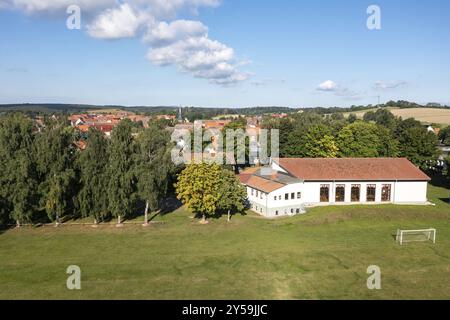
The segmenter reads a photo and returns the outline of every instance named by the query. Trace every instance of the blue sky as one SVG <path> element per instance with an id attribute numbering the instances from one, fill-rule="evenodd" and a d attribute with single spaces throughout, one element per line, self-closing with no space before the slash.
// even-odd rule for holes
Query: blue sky
<path id="1" fill-rule="evenodd" d="M 61 1 L 29 0 L 0 0 L 0 103 L 42 102 L 123 105 L 183 105 L 231 107 L 282 105 L 296 107 L 323 106 L 349 106 L 355 104 L 376 104 L 379 95 L 382 101 L 403 99 L 422 103 L 431 102 L 450 103 L 450 1 L 376 1 L 354 0 L 336 1 L 174 0 L 131 0 L 127 1 L 105 0 L 96 1 L 84 0 Z M 71 3 L 80 4 L 82 30 L 67 30 L 65 9 Z M 377 4 L 381 10 L 381 30 L 369 30 L 366 26 L 367 6 Z"/>

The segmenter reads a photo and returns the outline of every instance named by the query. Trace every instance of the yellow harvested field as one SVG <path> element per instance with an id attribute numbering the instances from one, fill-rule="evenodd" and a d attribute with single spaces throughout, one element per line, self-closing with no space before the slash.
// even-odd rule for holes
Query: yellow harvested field
<path id="1" fill-rule="evenodd" d="M 387 108 L 396 116 L 402 117 L 404 119 L 410 118 L 414 118 L 422 122 L 429 123 L 435 123 L 439 124 L 450 125 L 450 109 L 426 108 L 407 108 L 403 109 L 395 108 Z M 362 118 L 366 112 L 371 110 L 367 110 L 353 113 L 358 117 Z M 345 116 L 347 116 L 351 113 L 345 113 Z M 370 111 L 377 111 L 374 109 Z"/>
<path id="2" fill-rule="evenodd" d="M 409 109 L 394 109 L 390 111 L 396 116 L 400 116 L 404 119 L 409 118 L 414 118 L 422 122 L 445 124 L 450 125 L 450 109 L 443 109 L 421 108 L 413 108 Z"/>

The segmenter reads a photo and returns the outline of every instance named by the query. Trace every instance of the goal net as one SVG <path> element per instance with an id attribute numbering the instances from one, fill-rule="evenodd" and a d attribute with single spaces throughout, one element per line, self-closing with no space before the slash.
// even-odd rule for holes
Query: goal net
<path id="1" fill-rule="evenodd" d="M 398 229 L 397 231 L 396 240 L 401 246 L 403 243 L 412 242 L 420 242 L 431 241 L 436 244 L 436 229 L 432 228 L 429 229 L 413 230 L 404 230 Z"/>

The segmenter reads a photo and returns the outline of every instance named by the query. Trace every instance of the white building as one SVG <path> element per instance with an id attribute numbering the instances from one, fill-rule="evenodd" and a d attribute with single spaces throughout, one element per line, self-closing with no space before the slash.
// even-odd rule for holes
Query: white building
<path id="1" fill-rule="evenodd" d="M 253 211 L 267 217 L 272 217 L 304 213 L 306 207 L 322 205 L 381 204 L 389 203 L 396 204 L 427 204 L 427 185 L 430 178 L 408 160 L 403 158 L 365 158 L 311 159 L 307 158 L 293 159 L 274 159 L 269 167 L 252 168 L 240 174 L 240 180 L 247 187 L 248 199 Z"/>

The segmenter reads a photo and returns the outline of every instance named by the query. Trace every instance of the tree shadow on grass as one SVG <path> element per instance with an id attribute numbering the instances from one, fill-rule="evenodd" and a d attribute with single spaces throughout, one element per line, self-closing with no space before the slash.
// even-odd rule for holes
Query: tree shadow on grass
<path id="1" fill-rule="evenodd" d="M 148 215 L 149 213 L 148 222 L 152 222 L 156 217 L 160 216 L 164 216 L 174 212 L 181 207 L 182 207 L 182 203 L 174 196 L 170 196 L 161 201 L 159 208 L 156 212 L 149 210 Z M 144 201 L 137 201 L 134 206 L 132 213 L 125 220 L 133 220 L 139 217 L 144 218 L 146 202 Z"/>
<path id="2" fill-rule="evenodd" d="M 1 225 L 3 226 L 0 226 L 0 235 L 1 235 L 7 231 L 13 228 L 11 227 L 5 226 Z"/>
<path id="3" fill-rule="evenodd" d="M 215 220 L 218 220 L 225 217 L 225 219 L 228 215 L 228 211 L 226 210 L 220 210 L 210 217 L 211 218 Z M 235 216 L 241 215 L 242 216 L 246 216 L 247 214 L 246 210 L 239 212 L 231 211 L 230 218 L 231 221 Z"/>
<path id="4" fill-rule="evenodd" d="M 450 193 L 450 180 L 439 174 L 433 173 L 428 173 L 431 179 L 430 184 L 436 187 L 448 189 Z"/>
<path id="5" fill-rule="evenodd" d="M 174 196 L 170 196 L 161 201 L 159 213 L 160 216 L 164 216 L 173 212 L 177 210 L 182 207 L 182 204 L 180 200 L 179 200 Z"/>

